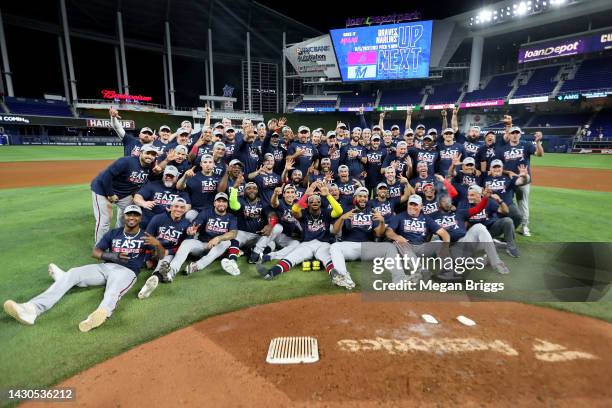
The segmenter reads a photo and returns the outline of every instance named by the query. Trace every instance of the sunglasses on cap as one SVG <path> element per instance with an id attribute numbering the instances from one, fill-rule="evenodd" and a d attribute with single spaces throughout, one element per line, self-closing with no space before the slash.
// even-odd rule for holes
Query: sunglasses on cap
<path id="1" fill-rule="evenodd" d="M 463 164 L 467 167 L 472 167 L 475 165 L 471 163 L 465 163 L 467 164 Z"/>
<path id="2" fill-rule="evenodd" d="M 302 130 L 298 133 L 303 134 L 305 134 L 310 133 L 306 130 Z"/>
<path id="3" fill-rule="evenodd" d="M 152 137 L 153 133 L 149 131 L 145 131 L 140 133 L 151 135 Z"/>
<path id="4" fill-rule="evenodd" d="M 233 133 L 236 131 L 232 129 L 230 129 L 225 132 L 227 133 Z"/>

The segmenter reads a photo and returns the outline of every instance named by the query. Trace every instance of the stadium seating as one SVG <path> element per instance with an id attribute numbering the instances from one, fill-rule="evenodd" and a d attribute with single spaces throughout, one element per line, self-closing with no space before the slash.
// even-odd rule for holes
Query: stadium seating
<path id="1" fill-rule="evenodd" d="M 560 94 L 579 91 L 599 91 L 612 90 L 612 57 L 608 57 L 583 61 L 574 78 L 570 80 L 565 81 L 560 90 Z"/>
<path id="2" fill-rule="evenodd" d="M 397 106 L 416 105 L 420 103 L 423 97 L 421 93 L 423 87 L 415 87 L 415 88 L 387 90 L 383 91 L 379 104 L 379 106 Z"/>
<path id="3" fill-rule="evenodd" d="M 558 74 L 560 67 L 558 66 L 552 66 L 539 69 L 536 70 L 530 78 L 527 84 L 519 86 L 519 87 L 513 96 L 514 98 L 532 96 L 549 95 L 553 90 L 557 83 L 558 82 L 553 82 L 554 77 Z"/>
<path id="4" fill-rule="evenodd" d="M 486 100 L 505 99 L 512 88 L 511 83 L 518 74 L 514 73 L 511 74 L 506 74 L 493 77 L 489 82 L 484 89 L 476 90 L 466 94 L 462 101 L 463 102 L 470 102 Z"/>
<path id="5" fill-rule="evenodd" d="M 72 117 L 73 115 L 69 105 L 65 102 L 60 101 L 46 100 L 32 99 L 9 97 L 5 97 L 5 103 L 11 113 L 17 114 L 32 115 L 53 116 Z"/>
<path id="6" fill-rule="evenodd" d="M 376 96 L 368 95 L 340 95 L 340 104 L 339 106 L 340 110 L 346 109 L 357 108 L 364 106 L 365 110 L 370 110 L 374 107 L 376 100 Z"/>
<path id="7" fill-rule="evenodd" d="M 599 137 L 599 134 L 602 132 L 605 138 L 612 138 L 612 110 L 603 110 L 598 113 L 592 124 L 590 125 L 591 133 L 591 137 Z"/>
<path id="8" fill-rule="evenodd" d="M 461 93 L 460 88 L 463 84 L 462 82 L 455 82 L 451 83 L 443 84 L 433 86 L 434 91 L 428 98 L 426 102 L 428 105 L 443 104 L 454 104 L 458 99 Z"/>
<path id="9" fill-rule="evenodd" d="M 532 127 L 544 127 L 567 126 L 583 126 L 588 120 L 593 113 L 588 112 L 583 113 L 569 114 L 566 113 L 562 114 L 538 114 L 530 121 L 529 126 Z"/>

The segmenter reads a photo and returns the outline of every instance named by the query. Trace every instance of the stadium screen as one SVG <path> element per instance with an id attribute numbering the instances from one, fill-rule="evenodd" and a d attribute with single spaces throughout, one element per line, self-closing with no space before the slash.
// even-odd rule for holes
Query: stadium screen
<path id="1" fill-rule="evenodd" d="M 360 81 L 404 79 L 429 77 L 429 70 L 431 43 L 432 21 L 420 21 L 408 23 L 329 30 L 332 40 L 341 76 L 343 81 Z"/>

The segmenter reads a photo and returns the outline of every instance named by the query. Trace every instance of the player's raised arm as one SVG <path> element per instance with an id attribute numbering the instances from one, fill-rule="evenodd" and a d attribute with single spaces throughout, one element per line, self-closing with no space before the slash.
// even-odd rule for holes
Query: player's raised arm
<path id="1" fill-rule="evenodd" d="M 121 140 L 122 139 L 123 139 L 126 133 L 119 121 L 120 118 L 119 113 L 117 109 L 111 107 L 109 110 L 111 125 L 111 126 L 115 131 Z"/>

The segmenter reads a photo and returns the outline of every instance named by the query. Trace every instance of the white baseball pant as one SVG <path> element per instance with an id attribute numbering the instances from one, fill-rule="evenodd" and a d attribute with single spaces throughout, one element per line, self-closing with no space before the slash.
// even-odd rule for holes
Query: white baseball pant
<path id="1" fill-rule="evenodd" d="M 517 186 L 515 192 L 518 206 L 521 213 L 522 218 L 522 222 L 521 222 L 523 226 L 528 226 L 529 222 L 529 203 L 530 189 L 531 183 L 520 186 Z"/>
<path id="2" fill-rule="evenodd" d="M 217 245 L 209 250 L 207 246 L 209 242 L 203 242 L 196 239 L 186 239 L 181 244 L 170 265 L 171 273 L 175 276 L 189 255 L 202 256 L 196 263 L 197 269 L 201 270 L 208 266 L 216 259 L 223 255 L 231 245 L 229 240 L 222 241 Z"/>
<path id="3" fill-rule="evenodd" d="M 113 204 L 104 196 L 96 194 L 92 190 L 92 195 L 93 211 L 96 222 L 94 231 L 95 237 L 95 243 L 97 244 L 104 234 L 110 230 L 110 221 L 113 210 Z M 134 198 L 130 195 L 119 200 L 115 205 L 117 207 L 116 228 L 123 226 L 123 212 L 127 206 L 132 204 Z"/>
<path id="4" fill-rule="evenodd" d="M 104 297 L 98 308 L 104 308 L 110 316 L 115 309 L 119 300 L 133 285 L 136 281 L 136 274 L 131 270 L 121 265 L 113 263 L 99 263 L 86 265 L 70 269 L 44 292 L 29 301 L 36 306 L 37 316 L 52 308 L 73 286 L 85 287 L 105 285 Z"/>
<path id="5" fill-rule="evenodd" d="M 261 254 L 268 245 L 270 241 L 270 236 L 264 236 L 246 231 L 238 230 L 235 239 L 238 241 L 240 249 L 245 246 L 249 246 L 255 243 L 254 253 Z"/>
<path id="6" fill-rule="evenodd" d="M 331 260 L 330 249 L 331 245 L 328 243 L 315 240 L 300 243 L 295 249 L 285 257 L 283 259 L 291 263 L 291 265 L 296 265 L 306 260 L 314 258 L 320 261 L 326 266 Z"/>
<path id="7" fill-rule="evenodd" d="M 300 242 L 291 238 L 283 233 L 283 229 L 282 225 L 278 224 L 273 227 L 273 229 L 269 237 L 269 241 L 268 246 L 272 243 L 283 248 L 283 249 L 271 253 L 267 255 L 272 259 L 283 259 L 299 246 Z"/>
<path id="8" fill-rule="evenodd" d="M 335 269 L 341 274 L 351 276 L 346 267 L 346 260 L 351 261 L 359 259 L 363 261 L 371 261 L 377 258 L 388 258 L 395 259 L 398 254 L 398 249 L 394 244 L 387 242 L 368 242 L 365 248 L 362 242 L 352 242 L 346 241 L 344 242 L 337 242 L 332 244 L 330 250 L 331 259 Z M 394 283 L 406 277 L 403 269 L 390 269 Z"/>
<path id="9" fill-rule="evenodd" d="M 473 255 L 480 251 L 484 251 L 488 257 L 491 265 L 496 265 L 501 261 L 494 244 L 492 236 L 483 224 L 475 224 L 467 232 L 465 236 L 458 240 L 459 245 L 455 245 L 451 246 L 451 253 L 455 256 L 460 256 Z"/>

